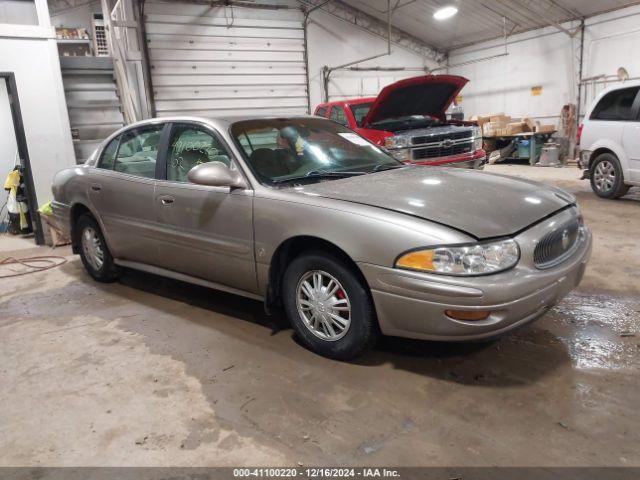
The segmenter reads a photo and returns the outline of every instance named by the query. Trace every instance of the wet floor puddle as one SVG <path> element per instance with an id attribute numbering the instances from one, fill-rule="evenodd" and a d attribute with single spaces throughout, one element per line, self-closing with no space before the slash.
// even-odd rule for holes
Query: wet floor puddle
<path id="1" fill-rule="evenodd" d="M 634 298 L 584 292 L 573 292 L 549 312 L 546 317 L 553 321 L 555 335 L 564 346 L 576 367 L 584 369 L 603 369 L 616 370 L 633 366 L 640 366 L 640 298 Z"/>

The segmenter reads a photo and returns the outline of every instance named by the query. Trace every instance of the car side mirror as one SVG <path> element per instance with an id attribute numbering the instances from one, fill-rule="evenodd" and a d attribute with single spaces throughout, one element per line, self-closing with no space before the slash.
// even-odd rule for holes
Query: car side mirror
<path id="1" fill-rule="evenodd" d="M 188 172 L 187 177 L 189 181 L 195 184 L 219 187 L 242 188 L 246 188 L 247 186 L 240 173 L 236 170 L 231 170 L 228 166 L 221 162 L 217 161 L 213 161 L 197 165 Z"/>

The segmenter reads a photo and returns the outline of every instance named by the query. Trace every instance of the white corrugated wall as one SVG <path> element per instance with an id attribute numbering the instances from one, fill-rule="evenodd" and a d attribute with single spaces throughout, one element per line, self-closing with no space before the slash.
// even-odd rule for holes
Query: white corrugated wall
<path id="1" fill-rule="evenodd" d="M 307 110 L 307 95 L 304 50 L 303 13 L 297 8 L 274 9 L 239 7 L 218 7 L 180 2 L 147 1 L 145 6 L 146 34 L 156 112 L 157 116 L 183 115 L 216 116 L 243 114 L 288 115 L 305 114 Z"/>
<path id="2" fill-rule="evenodd" d="M 579 46 L 579 33 L 572 39 L 554 27 L 546 28 L 509 37 L 507 49 L 510 55 L 452 68 L 449 73 L 466 76 L 471 80 L 462 92 L 462 102 L 467 116 L 502 111 L 514 117 L 529 116 L 538 118 L 544 123 L 557 123 L 562 105 L 576 101 Z M 624 67 L 632 78 L 640 76 L 640 57 L 637 46 L 640 39 L 640 6 L 636 5 L 586 19 L 582 78 L 598 75 L 615 75 L 618 67 Z M 454 65 L 489 57 L 503 53 L 505 47 L 500 39 L 451 51 L 449 61 Z M 582 90 L 582 114 L 605 84 L 596 84 Z M 543 87 L 539 95 L 533 95 L 531 89 L 535 86 Z M 578 22 L 564 24 L 572 28 L 578 26 Z"/>

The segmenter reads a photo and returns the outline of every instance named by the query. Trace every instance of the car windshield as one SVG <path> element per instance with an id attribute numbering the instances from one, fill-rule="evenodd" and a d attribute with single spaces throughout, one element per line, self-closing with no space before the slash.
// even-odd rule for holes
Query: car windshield
<path id="1" fill-rule="evenodd" d="M 370 103 L 366 103 L 356 104 L 350 105 L 350 107 L 354 116 L 358 127 L 362 127 L 363 121 L 370 109 L 372 102 L 368 102 Z"/>
<path id="2" fill-rule="evenodd" d="M 246 160 L 256 177 L 263 183 L 271 185 L 282 184 L 296 180 L 309 181 L 327 178 L 337 178 L 374 172 L 404 166 L 381 149 L 343 126 L 324 119 L 307 117 L 284 119 L 259 119 L 236 122 L 231 127 L 231 135 L 244 152 Z"/>

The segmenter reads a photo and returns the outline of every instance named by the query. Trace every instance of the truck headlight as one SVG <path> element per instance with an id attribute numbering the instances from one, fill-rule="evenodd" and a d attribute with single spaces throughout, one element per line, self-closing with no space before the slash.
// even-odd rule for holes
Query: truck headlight
<path id="1" fill-rule="evenodd" d="M 385 146 L 387 149 L 404 148 L 408 147 L 408 138 L 404 136 L 391 136 L 385 138 Z"/>
<path id="2" fill-rule="evenodd" d="M 506 270 L 516 265 L 520 256 L 520 252 L 517 242 L 512 239 L 502 239 L 502 240 L 461 245 L 441 246 L 430 248 L 413 250 L 400 255 L 395 262 L 395 268 L 421 271 L 433 273 L 457 276 L 473 276 L 491 274 Z"/>
<path id="3" fill-rule="evenodd" d="M 409 143 L 408 138 L 403 136 L 392 136 L 385 138 L 385 146 L 389 151 L 389 152 L 395 159 L 400 161 L 404 161 L 409 159 L 409 148 L 408 150 Z"/>

